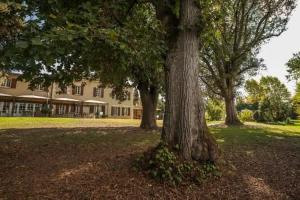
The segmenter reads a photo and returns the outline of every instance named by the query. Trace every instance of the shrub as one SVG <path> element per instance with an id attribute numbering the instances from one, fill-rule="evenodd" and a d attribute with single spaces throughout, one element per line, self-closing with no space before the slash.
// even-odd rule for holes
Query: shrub
<path id="1" fill-rule="evenodd" d="M 209 100 L 206 107 L 206 118 L 211 121 L 218 121 L 222 120 L 222 119 L 224 115 L 224 105 L 220 102 L 216 100 Z"/>
<path id="2" fill-rule="evenodd" d="M 51 108 L 49 108 L 49 107 L 45 105 L 45 106 L 42 107 L 41 112 L 42 114 L 46 115 L 50 115 L 52 112 Z"/>
<path id="3" fill-rule="evenodd" d="M 239 114 L 239 118 L 243 121 L 254 121 L 253 115 L 254 115 L 253 111 L 246 109 L 244 110 L 242 110 Z"/>
<path id="4" fill-rule="evenodd" d="M 185 181 L 191 181 L 196 183 L 200 183 L 209 177 L 218 176 L 220 175 L 215 165 L 211 163 L 206 163 L 201 165 L 197 162 L 193 162 L 181 161 L 175 152 L 171 151 L 167 146 L 162 143 L 160 143 L 157 147 L 148 152 L 144 153 L 135 163 L 135 168 L 143 171 L 152 178 L 158 181 L 165 182 L 173 185 L 177 185 Z"/>

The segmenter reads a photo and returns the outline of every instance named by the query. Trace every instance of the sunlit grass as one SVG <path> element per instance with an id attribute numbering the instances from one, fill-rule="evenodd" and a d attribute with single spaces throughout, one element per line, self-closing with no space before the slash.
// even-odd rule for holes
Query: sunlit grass
<path id="1" fill-rule="evenodd" d="M 72 118 L 57 118 L 37 117 L 0 117 L 0 129 L 6 129 L 17 128 L 15 129 L 24 128 L 39 128 L 62 127 L 103 127 L 126 126 L 133 126 L 137 127 L 140 123 L 140 120 L 134 119 L 116 119 L 108 118 L 94 119 Z M 158 126 L 162 126 L 162 121 L 158 119 Z"/>

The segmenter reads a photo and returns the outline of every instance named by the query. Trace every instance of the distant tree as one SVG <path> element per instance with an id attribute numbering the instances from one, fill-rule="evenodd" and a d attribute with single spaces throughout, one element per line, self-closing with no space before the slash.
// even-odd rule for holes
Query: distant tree
<path id="1" fill-rule="evenodd" d="M 286 63 L 288 70 L 287 68 L 287 72 L 290 74 L 286 77 L 290 80 L 294 80 L 299 81 L 300 79 L 300 52 L 297 53 L 292 56 L 294 57 L 290 59 L 287 64 Z"/>
<path id="2" fill-rule="evenodd" d="M 261 87 L 257 81 L 253 79 L 252 79 L 245 81 L 245 89 L 248 94 L 247 99 L 248 102 L 252 103 L 256 103 L 260 101 L 262 97 L 263 93 L 263 91 Z"/>
<path id="3" fill-rule="evenodd" d="M 296 92 L 294 97 L 293 98 L 293 108 L 294 114 L 293 112 L 294 116 L 292 117 L 296 118 L 298 116 L 299 118 L 300 114 L 300 83 L 298 83 L 296 87 Z"/>
<path id="4" fill-rule="evenodd" d="M 291 108 L 292 110 L 291 103 L 290 94 L 288 90 L 284 84 L 280 82 L 279 78 L 268 76 L 262 77 L 259 83 L 254 80 L 248 81 L 248 87 L 246 87 L 246 91 L 247 91 L 250 97 L 255 94 L 256 100 L 258 100 L 259 105 L 257 114 L 255 114 L 256 120 L 261 121 L 269 122 L 278 121 L 283 121 L 287 119 L 291 114 Z M 249 82 L 250 85 L 256 87 L 249 87 Z"/>
<path id="5" fill-rule="evenodd" d="M 221 14 L 218 20 L 215 20 L 211 27 L 213 27 L 207 35 L 207 38 L 204 37 L 205 44 L 201 54 L 201 72 L 200 77 L 212 91 L 224 98 L 226 107 L 226 125 L 241 124 L 236 114 L 235 103 L 235 98 L 237 89 L 243 82 L 246 75 L 254 75 L 264 66 L 261 59 L 257 59 L 256 57 L 262 44 L 272 38 L 280 35 L 286 30 L 286 26 L 293 9 L 295 8 L 295 0 L 276 0 L 268 1 L 246 0 L 223 0 L 218 2 L 218 7 Z"/>

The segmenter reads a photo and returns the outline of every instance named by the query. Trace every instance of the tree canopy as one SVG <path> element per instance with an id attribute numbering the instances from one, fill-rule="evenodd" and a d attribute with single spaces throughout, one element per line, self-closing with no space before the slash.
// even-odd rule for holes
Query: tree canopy
<path id="1" fill-rule="evenodd" d="M 253 103 L 258 103 L 258 110 L 256 120 L 261 121 L 271 122 L 276 121 L 283 121 L 287 119 L 291 114 L 292 109 L 291 102 L 291 95 L 285 85 L 276 77 L 267 76 L 261 78 L 259 82 L 252 80 L 247 81 L 245 87 L 248 94 L 248 98 L 253 100 Z"/>
<path id="2" fill-rule="evenodd" d="M 234 99 L 236 94 L 236 90 L 243 82 L 246 75 L 253 75 L 258 72 L 260 68 L 264 67 L 263 60 L 256 57 L 262 44 L 271 38 L 281 35 L 286 29 L 287 24 L 292 11 L 295 7 L 295 1 L 287 0 L 262 1 L 250 0 L 239 0 L 225 1 L 218 1 L 219 13 L 219 18 L 212 23 L 212 30 L 204 40 L 204 46 L 201 52 L 201 72 L 200 76 L 210 90 L 223 97 L 226 103 L 226 124 L 232 124 L 239 123 L 234 107 Z"/>
<path id="3" fill-rule="evenodd" d="M 300 52 L 299 52 L 295 54 L 294 54 L 292 58 L 289 60 L 287 64 L 286 63 L 288 70 L 287 68 L 287 72 L 290 74 L 286 77 L 290 80 L 294 80 L 299 81 L 300 79 Z"/>

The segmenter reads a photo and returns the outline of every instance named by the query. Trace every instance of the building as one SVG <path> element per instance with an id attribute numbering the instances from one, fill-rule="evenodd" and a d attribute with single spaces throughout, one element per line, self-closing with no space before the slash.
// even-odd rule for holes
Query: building
<path id="1" fill-rule="evenodd" d="M 18 74 L 10 74 L 10 75 L 0 78 L 0 116 L 42 116 L 65 117 L 87 117 L 91 118 L 100 117 L 123 118 L 141 118 L 135 113 L 141 113 L 141 106 L 139 105 L 139 101 L 136 97 L 134 88 L 129 88 L 126 100 L 120 102 L 112 92 L 111 88 L 106 88 L 99 86 L 99 81 L 91 81 L 87 80 L 79 82 L 74 82 L 72 86 L 68 86 L 62 90 L 55 82 L 48 88 L 44 88 L 40 86 L 33 90 L 29 89 L 29 83 L 17 80 Z"/>

